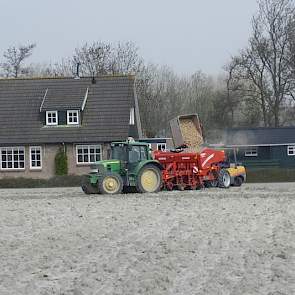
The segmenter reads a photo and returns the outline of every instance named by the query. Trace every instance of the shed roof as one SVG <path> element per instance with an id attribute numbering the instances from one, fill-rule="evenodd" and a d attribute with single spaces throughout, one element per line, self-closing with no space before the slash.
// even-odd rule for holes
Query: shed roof
<path id="1" fill-rule="evenodd" d="M 238 128 L 230 129 L 226 130 L 224 138 L 224 144 L 227 146 L 255 146 L 282 145 L 295 144 L 295 127 L 291 126 L 292 127 L 270 128 Z"/>
<path id="2" fill-rule="evenodd" d="M 96 84 L 93 84 L 92 78 L 83 78 L 79 79 L 67 78 L 29 79 L 0 79 L 0 145 L 19 144 L 71 142 L 108 142 L 118 140 L 124 140 L 128 137 L 129 123 L 130 107 L 134 105 L 134 76 L 102 76 L 95 79 Z M 80 107 L 88 87 L 88 96 L 83 115 L 82 123 L 80 127 L 61 126 L 51 127 L 43 125 L 41 118 L 40 107 L 42 111 L 53 108 L 60 109 Z M 45 98 L 42 108 L 41 105 L 48 88 L 48 102 Z"/>

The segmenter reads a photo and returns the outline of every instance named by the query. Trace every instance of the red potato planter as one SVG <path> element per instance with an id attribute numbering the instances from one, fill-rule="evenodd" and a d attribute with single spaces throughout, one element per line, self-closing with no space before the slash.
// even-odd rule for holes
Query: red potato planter
<path id="1" fill-rule="evenodd" d="M 225 152 L 206 148 L 199 153 L 189 152 L 179 152 L 181 153 L 172 152 L 158 151 L 154 152 L 154 159 L 159 161 L 163 168 L 162 172 L 163 188 L 169 190 L 178 189 L 180 190 L 195 189 L 206 187 L 214 187 L 218 186 L 224 188 L 228 188 L 233 183 L 232 174 L 230 166 L 226 160 Z M 239 174 L 244 174 L 241 172 L 246 172 L 241 167 L 237 167 Z"/>

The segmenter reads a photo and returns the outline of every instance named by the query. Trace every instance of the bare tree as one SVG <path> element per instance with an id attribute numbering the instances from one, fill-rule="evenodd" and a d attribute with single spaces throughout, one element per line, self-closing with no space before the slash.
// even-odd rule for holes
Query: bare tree
<path id="1" fill-rule="evenodd" d="M 249 109 L 251 104 L 256 115 L 257 113 L 255 109 L 259 108 L 263 118 L 262 120 L 265 127 L 270 124 L 269 119 L 269 112 L 268 101 L 265 99 L 268 94 L 268 86 L 265 77 L 265 66 L 261 62 L 254 49 L 250 47 L 241 52 L 240 56 L 234 57 L 231 62 L 227 67 L 228 76 L 226 80 L 227 86 L 227 95 L 228 101 L 235 99 L 236 103 L 231 105 L 244 104 L 248 104 L 247 112 L 251 113 L 251 108 Z M 232 111 L 232 122 L 233 120 L 233 108 Z"/>
<path id="2" fill-rule="evenodd" d="M 260 13 L 257 17 L 253 19 L 253 32 L 254 30 L 253 42 L 256 49 L 262 65 L 266 68 L 265 75 L 264 75 L 270 87 L 270 95 L 265 97 L 269 100 L 269 104 L 274 117 L 274 126 L 279 126 L 280 122 L 280 110 L 283 102 L 292 91 L 293 82 L 293 78 L 290 74 L 290 70 L 288 58 L 288 46 L 290 25 L 294 17 L 295 8 L 292 1 L 288 0 L 261 0 L 260 5 Z"/>
<path id="3" fill-rule="evenodd" d="M 217 87 L 215 87 L 213 79 L 199 71 L 193 75 L 188 77 L 178 75 L 170 68 L 166 66 L 159 67 L 154 65 L 150 65 L 140 72 L 137 79 L 137 89 L 141 114 L 142 124 L 145 135 L 150 137 L 159 136 L 169 136 L 170 131 L 169 124 L 170 120 L 180 114 L 198 112 L 206 131 L 224 123 L 224 116 L 218 123 L 214 115 L 216 112 L 216 105 L 214 101 L 221 98 L 217 94 Z M 221 111 L 225 113 L 224 106 Z M 218 94 L 223 91 L 220 88 Z"/>
<path id="4" fill-rule="evenodd" d="M 132 42 L 118 42 L 118 44 L 114 47 L 112 51 L 110 67 L 111 73 L 116 74 L 134 74 L 138 73 L 141 69 L 143 65 L 143 60 L 140 56 L 138 52 L 138 47 Z"/>
<path id="5" fill-rule="evenodd" d="M 31 56 L 33 50 L 36 46 L 36 44 L 31 44 L 27 45 L 21 45 L 17 47 L 13 46 L 10 47 L 3 53 L 4 61 L 1 65 L 1 66 L 4 71 L 6 76 L 8 77 L 12 77 L 16 78 L 23 72 L 25 74 L 26 70 L 23 66 L 23 64 L 24 60 Z"/>
<path id="6" fill-rule="evenodd" d="M 137 77 L 136 82 L 136 87 L 139 100 L 140 112 L 142 123 L 143 131 L 146 136 L 150 137 L 154 137 L 159 134 L 159 132 L 166 129 L 167 119 L 166 121 L 167 111 L 164 106 L 167 106 L 165 92 L 165 75 L 166 69 L 162 68 L 159 68 L 155 65 L 150 64 L 150 65 L 144 67 Z"/>
<path id="7" fill-rule="evenodd" d="M 231 82 L 239 87 L 234 90 L 244 92 L 244 98 L 253 102 L 259 106 L 263 117 L 263 122 L 265 126 L 273 125 L 280 126 L 280 116 L 283 105 L 292 95 L 294 90 L 294 77 L 290 73 L 289 49 L 290 29 L 294 16 L 294 6 L 291 0 L 259 0 L 259 12 L 257 16 L 253 17 L 252 24 L 252 34 L 247 48 L 242 50 L 239 56 L 232 58 L 229 74 Z"/>
<path id="8" fill-rule="evenodd" d="M 212 122 L 213 102 L 213 94 L 215 90 L 213 79 L 209 76 L 205 75 L 202 71 L 198 71 L 188 78 L 188 84 L 186 89 L 186 93 L 187 101 L 185 107 L 185 112 L 190 113 L 198 113 L 203 124 L 205 129 L 209 128 Z"/>
<path id="9" fill-rule="evenodd" d="M 50 71 L 52 76 L 57 77 L 67 77 L 74 76 L 76 72 L 76 65 L 72 58 L 64 58 L 60 61 L 62 62 L 57 62 L 52 65 L 50 65 L 49 70 Z"/>
<path id="10" fill-rule="evenodd" d="M 94 75 L 95 76 L 102 74 L 108 74 L 110 71 L 110 67 L 112 51 L 112 47 L 110 43 L 98 42 L 94 42 L 91 44 L 85 44 L 81 47 L 75 49 L 75 52 L 72 58 L 72 64 L 80 63 L 81 67 L 81 74 L 83 75 L 90 76 Z"/>
<path id="11" fill-rule="evenodd" d="M 60 64 L 56 64 L 55 68 L 59 76 L 64 72 L 69 73 L 76 68 L 77 63 L 81 64 L 80 71 L 81 75 L 88 76 L 95 76 L 107 74 L 133 74 L 138 73 L 143 65 L 143 61 L 138 52 L 138 48 L 131 42 L 124 43 L 120 42 L 116 45 L 106 42 L 98 41 L 100 42 L 94 42 L 90 44 L 86 43 L 82 47 L 76 48 L 72 57 L 64 60 Z"/>

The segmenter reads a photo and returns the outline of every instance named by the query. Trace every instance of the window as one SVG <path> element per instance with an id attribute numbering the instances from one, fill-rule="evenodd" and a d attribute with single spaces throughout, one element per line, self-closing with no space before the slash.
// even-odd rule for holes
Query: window
<path id="1" fill-rule="evenodd" d="M 4 147 L 6 148 L 1 148 L 1 169 L 4 170 L 24 169 L 25 169 L 25 151 L 24 147 Z"/>
<path id="2" fill-rule="evenodd" d="M 94 163 L 101 160 L 101 146 L 99 145 L 77 145 L 76 148 L 76 152 L 77 164 L 89 164 Z"/>
<path id="3" fill-rule="evenodd" d="M 70 125 L 78 125 L 79 123 L 79 111 L 77 110 L 68 110 L 67 113 L 67 124 Z"/>
<path id="4" fill-rule="evenodd" d="M 58 125 L 58 115 L 57 111 L 47 111 L 46 114 L 46 125 Z"/>
<path id="5" fill-rule="evenodd" d="M 251 147 L 246 150 L 245 151 L 245 156 L 248 157 L 257 157 L 258 155 L 258 151 L 257 147 Z"/>
<path id="6" fill-rule="evenodd" d="M 37 147 L 30 147 L 30 169 L 41 169 L 42 167 L 42 150 L 40 146 L 35 146 Z"/>
<path id="7" fill-rule="evenodd" d="M 165 151 L 166 149 L 166 143 L 158 143 L 157 146 L 157 150 L 161 151 Z"/>
<path id="8" fill-rule="evenodd" d="M 135 123 L 135 112 L 134 108 L 131 108 L 130 111 L 130 118 L 129 125 L 134 125 Z"/>
<path id="9" fill-rule="evenodd" d="M 295 156 L 295 145 L 291 146 L 288 146 L 287 149 L 288 156 Z"/>

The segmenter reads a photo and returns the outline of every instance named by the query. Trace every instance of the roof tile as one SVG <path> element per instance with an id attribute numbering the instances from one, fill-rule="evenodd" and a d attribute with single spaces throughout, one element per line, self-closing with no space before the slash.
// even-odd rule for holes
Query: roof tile
<path id="1" fill-rule="evenodd" d="M 129 125 L 129 114 L 130 108 L 134 103 L 134 94 L 133 90 L 134 78 L 127 76 L 103 76 L 96 78 L 96 84 L 92 84 L 92 78 L 82 78 L 78 80 L 73 78 L 45 79 L 0 79 L 0 144 L 5 145 L 9 144 L 44 143 L 73 142 L 106 142 L 122 140 L 128 137 Z M 61 110 L 81 108 L 87 88 L 89 89 L 87 101 L 82 116 L 82 123 L 80 127 L 44 127 L 41 120 L 40 109 L 46 89 L 48 89 L 47 97 L 42 106 L 42 111 L 56 109 Z"/>

